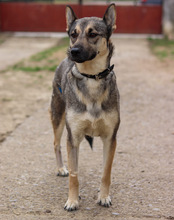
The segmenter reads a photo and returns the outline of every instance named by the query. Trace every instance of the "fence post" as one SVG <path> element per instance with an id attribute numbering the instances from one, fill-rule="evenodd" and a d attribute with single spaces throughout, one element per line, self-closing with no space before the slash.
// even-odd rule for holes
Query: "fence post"
<path id="1" fill-rule="evenodd" d="M 174 39 L 174 1 L 172 0 L 164 0 L 163 3 L 163 22 L 162 20 L 163 26 L 163 34 L 169 39 Z"/>
<path id="2" fill-rule="evenodd" d="M 82 5 L 83 1 L 84 0 L 79 0 L 79 5 Z"/>

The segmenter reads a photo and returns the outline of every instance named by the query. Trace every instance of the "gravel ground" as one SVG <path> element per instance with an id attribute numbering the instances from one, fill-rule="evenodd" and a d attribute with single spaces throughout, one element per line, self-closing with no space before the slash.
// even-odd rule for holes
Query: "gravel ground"
<path id="1" fill-rule="evenodd" d="M 0 106 L 4 106 L 0 110 L 0 142 L 2 142 L 6 137 L 9 134 L 20 124 L 21 124 L 26 117 L 30 116 L 33 112 L 39 108 L 46 102 L 48 102 L 50 95 L 51 87 L 51 83 L 54 74 L 47 71 L 37 72 L 30 72 L 16 71 L 11 68 L 14 64 L 18 63 L 25 60 L 27 61 L 29 57 L 37 53 L 59 44 L 60 38 L 43 38 L 39 37 L 35 38 L 27 37 L 17 37 L 11 34 L 4 33 L 0 33 Z M 63 55 L 65 53 L 62 51 Z"/>
<path id="2" fill-rule="evenodd" d="M 0 36 L 0 40 L 4 43 L 1 45 L 0 46 L 0 71 L 4 70 L 5 69 L 10 65 L 12 65 L 16 63 L 25 58 L 27 58 L 37 53 L 53 46 L 54 46 L 57 41 L 57 39 L 52 37 L 50 41 L 48 38 L 34 38 L 28 37 L 30 38 L 20 37 L 14 37 L 14 35 L 10 34 L 1 34 Z"/>
<path id="3" fill-rule="evenodd" d="M 101 207 L 96 204 L 97 192 L 100 182 L 102 167 L 102 151 L 100 139 L 96 138 L 94 142 L 94 149 L 92 152 L 85 141 L 81 143 L 80 156 L 79 173 L 81 201 L 79 210 L 71 213 L 64 211 L 63 207 L 68 195 L 68 178 L 57 177 L 55 172 L 56 168 L 55 158 L 53 148 L 53 136 L 48 111 L 48 103 L 39 107 L 38 111 L 34 113 L 12 132 L 0 146 L 0 164 L 1 170 L 0 187 L 0 219 L 6 220 L 17 219 L 35 220 L 36 219 L 60 219 L 89 220 L 96 219 L 100 220 L 109 219 L 131 219 L 174 219 L 174 195 L 173 191 L 174 187 L 174 135 L 174 66 L 172 62 L 161 62 L 150 53 L 147 40 L 131 39 L 113 39 L 116 51 L 112 61 L 115 65 L 115 70 L 121 97 L 121 125 L 118 134 L 118 145 L 115 159 L 113 164 L 111 193 L 113 206 L 110 208 Z M 66 130 L 62 141 L 64 146 L 63 151 L 65 163 L 67 164 L 65 142 L 66 144 Z"/>

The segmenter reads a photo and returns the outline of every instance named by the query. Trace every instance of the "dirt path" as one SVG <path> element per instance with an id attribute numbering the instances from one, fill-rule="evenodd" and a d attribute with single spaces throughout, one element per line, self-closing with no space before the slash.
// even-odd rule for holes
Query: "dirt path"
<path id="1" fill-rule="evenodd" d="M 38 107 L 43 105 L 49 99 L 51 88 L 51 83 L 53 75 L 44 71 L 40 73 L 28 73 L 21 71 L 15 71 L 8 68 L 11 66 L 23 60 L 27 59 L 31 56 L 39 52 L 58 44 L 60 39 L 52 38 L 34 38 L 12 37 L 14 35 L 0 34 L 0 94 L 0 106 L 3 106 L 0 109 L 0 142 L 4 140 L 6 136 L 12 132 L 24 119 L 32 114 Z"/>
<path id="2" fill-rule="evenodd" d="M 4 43 L 1 45 L 0 46 L 0 71 L 4 70 L 5 69 L 10 65 L 12 65 L 18 62 L 23 59 L 30 57 L 32 55 L 51 47 L 55 45 L 55 42 L 56 44 L 58 40 L 55 38 L 29 38 L 19 37 L 15 37 L 12 35 L 1 34 L 0 36 L 0 40 Z"/>
<path id="3" fill-rule="evenodd" d="M 48 112 L 48 104 L 39 109 L 36 113 L 29 117 L 19 126 L 13 132 L 0 146 L 0 164 L 1 170 L 0 187 L 0 219 L 6 220 L 17 219 L 35 220 L 42 219 L 72 219 L 76 220 L 89 219 L 105 220 L 106 219 L 142 219 L 174 219 L 174 197 L 173 193 L 174 183 L 174 122 L 173 118 L 174 106 L 173 99 L 174 89 L 174 68 L 168 64 L 159 62 L 150 52 L 146 40 L 118 39 L 114 39 L 116 50 L 113 60 L 114 64 L 121 96 L 121 126 L 118 135 L 118 147 L 113 167 L 111 193 L 113 204 L 111 208 L 104 208 L 96 205 L 97 191 L 100 183 L 102 160 L 102 153 L 101 142 L 96 138 L 94 144 L 94 149 L 92 152 L 85 141 L 81 144 L 80 155 L 79 175 L 81 200 L 80 203 L 80 210 L 70 213 L 63 210 L 64 204 L 67 198 L 68 188 L 68 178 L 62 178 L 56 177 L 55 172 L 56 167 L 53 146 L 53 137 Z M 64 147 L 63 150 L 65 162 L 67 163 L 65 141 L 66 143 L 66 134 L 63 138 Z"/>

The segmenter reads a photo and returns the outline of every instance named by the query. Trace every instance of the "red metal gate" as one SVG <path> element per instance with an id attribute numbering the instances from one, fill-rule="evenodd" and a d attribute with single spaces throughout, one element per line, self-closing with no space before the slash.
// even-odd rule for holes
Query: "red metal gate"
<path id="1" fill-rule="evenodd" d="M 66 5 L 38 3 L 6 3 L 0 2 L 0 31 L 12 31 L 51 32 L 64 32 L 66 28 L 65 19 L 65 9 Z M 139 5 L 141 6 L 116 6 L 117 14 L 117 26 L 116 33 L 137 33 L 156 34 L 160 34 L 162 31 L 162 6 L 148 5 L 150 6 Z M 72 5 L 72 7 L 76 13 L 79 17 L 92 16 L 102 17 L 107 7 L 106 5 Z"/>

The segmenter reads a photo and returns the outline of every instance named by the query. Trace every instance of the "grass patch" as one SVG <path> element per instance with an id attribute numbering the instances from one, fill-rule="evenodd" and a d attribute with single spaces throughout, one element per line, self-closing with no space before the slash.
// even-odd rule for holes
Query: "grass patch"
<path id="1" fill-rule="evenodd" d="M 31 72 L 46 71 L 55 71 L 57 67 L 57 65 L 49 66 L 41 66 L 43 67 L 37 66 L 32 67 L 30 66 L 23 66 L 23 62 L 22 64 L 13 66 L 13 70 L 18 71 L 16 70 L 20 70 L 26 72 Z"/>
<path id="2" fill-rule="evenodd" d="M 0 39 L 0 44 L 1 44 L 5 41 L 3 39 Z"/>
<path id="3" fill-rule="evenodd" d="M 0 44 L 4 43 L 6 39 L 4 35 L 0 35 Z"/>
<path id="4" fill-rule="evenodd" d="M 152 39 L 150 38 L 148 39 L 151 51 L 160 59 L 163 60 L 168 58 L 170 59 L 174 59 L 174 40 L 169 40 L 165 38 L 163 39 Z"/>
<path id="5" fill-rule="evenodd" d="M 4 98 L 6 97 L 2 98 L 2 102 L 8 102 L 12 101 L 12 98 Z"/>
<path id="6" fill-rule="evenodd" d="M 31 57 L 31 61 L 40 61 L 50 58 L 51 55 L 56 52 L 68 46 L 69 42 L 69 38 L 67 37 L 65 38 L 63 38 L 56 47 L 53 47 L 39 53 Z"/>
<path id="7" fill-rule="evenodd" d="M 64 58 L 66 51 L 67 46 L 68 48 L 69 42 L 69 38 L 63 38 L 59 43 L 58 45 L 43 51 L 38 53 L 30 58 L 26 60 L 20 62 L 12 66 L 11 69 L 15 71 L 21 71 L 33 73 L 36 72 L 45 71 L 49 71 L 54 72 L 62 59 Z"/>

